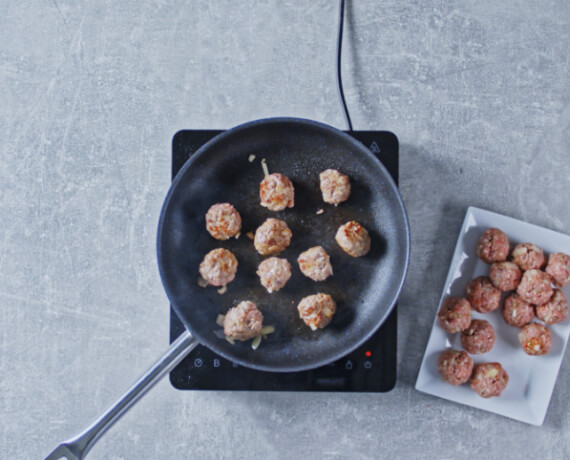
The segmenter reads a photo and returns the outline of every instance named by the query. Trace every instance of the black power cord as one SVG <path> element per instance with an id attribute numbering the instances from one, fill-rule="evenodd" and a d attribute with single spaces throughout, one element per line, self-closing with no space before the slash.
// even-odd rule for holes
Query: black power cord
<path id="1" fill-rule="evenodd" d="M 349 113 L 345 99 L 342 83 L 341 65 L 342 45 L 343 30 L 344 20 L 344 6 L 345 2 L 344 0 L 340 0 L 339 13 L 338 38 L 337 36 L 337 58 L 336 62 L 337 68 L 337 80 L 338 90 L 341 101 L 343 107 L 343 111 L 348 128 L 349 132 L 353 130 L 351 119 Z"/>

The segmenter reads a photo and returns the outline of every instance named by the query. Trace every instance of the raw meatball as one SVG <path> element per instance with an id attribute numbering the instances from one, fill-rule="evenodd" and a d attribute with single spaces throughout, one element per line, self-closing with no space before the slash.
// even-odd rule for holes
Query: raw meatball
<path id="1" fill-rule="evenodd" d="M 559 287 L 564 287 L 570 284 L 570 256 L 564 253 L 554 253 L 549 256 L 548 262 L 547 266 L 545 270 L 551 277 L 555 285 Z"/>
<path id="2" fill-rule="evenodd" d="M 496 262 L 491 265 L 489 272 L 489 277 L 493 285 L 502 291 L 510 291 L 516 289 L 520 281 L 522 274 L 521 270 L 515 263 L 509 262 Z"/>
<path id="3" fill-rule="evenodd" d="M 323 281 L 333 274 L 333 271 L 329 256 L 321 246 L 316 246 L 301 253 L 297 260 L 301 271 L 305 276 L 315 281 Z"/>
<path id="4" fill-rule="evenodd" d="M 326 327 L 331 321 L 336 309 L 336 303 L 329 295 L 321 293 L 320 293 L 306 297 L 301 300 L 297 307 L 300 317 L 304 322 L 308 326 L 313 330 Z"/>
<path id="5" fill-rule="evenodd" d="M 262 255 L 272 255 L 280 253 L 288 247 L 291 241 L 292 233 L 285 221 L 273 218 L 269 218 L 255 231 L 254 241 L 254 245 L 257 251 Z"/>
<path id="6" fill-rule="evenodd" d="M 207 230 L 215 239 L 222 240 L 226 240 L 239 234 L 241 230 L 241 219 L 240 215 L 234 207 L 229 203 L 219 203 L 211 206 L 205 216 Z"/>
<path id="7" fill-rule="evenodd" d="M 466 352 L 449 349 L 442 352 L 439 358 L 438 369 L 444 380 L 454 386 L 465 383 L 468 381 L 471 376 L 474 364 L 470 356 Z"/>
<path id="8" fill-rule="evenodd" d="M 553 291 L 551 284 L 551 280 L 548 274 L 542 271 L 534 269 L 532 269 L 525 272 L 517 289 L 517 293 L 527 302 L 537 305 L 541 305 L 547 302 L 552 297 Z"/>
<path id="9" fill-rule="evenodd" d="M 355 221 L 351 221 L 339 227 L 339 228 L 334 239 L 345 252 L 354 257 L 358 257 L 366 255 L 370 251 L 371 240 L 367 230 Z"/>
<path id="10" fill-rule="evenodd" d="M 261 284 L 266 288 L 269 293 L 276 291 L 284 287 L 291 276 L 291 264 L 285 259 L 275 257 L 271 257 L 261 262 L 256 273 L 260 278 Z"/>
<path id="11" fill-rule="evenodd" d="M 250 301 L 242 301 L 237 306 L 230 309 L 224 317 L 223 324 L 224 334 L 230 338 L 242 341 L 250 339 L 261 334 L 263 320 L 263 316 L 254 303 Z"/>
<path id="12" fill-rule="evenodd" d="M 493 346 L 495 342 L 495 333 L 493 327 L 488 321 L 484 320 L 473 319 L 468 328 L 461 333 L 461 344 L 466 351 L 472 354 L 480 354 L 488 352 Z"/>
<path id="13" fill-rule="evenodd" d="M 558 323 L 566 320 L 568 313 L 568 303 L 562 291 L 555 288 L 552 298 L 546 303 L 536 307 L 536 316 L 548 325 Z"/>
<path id="14" fill-rule="evenodd" d="M 293 185 L 287 176 L 279 173 L 273 173 L 265 177 L 260 184 L 260 194 L 261 206 L 265 207 L 272 211 L 280 211 L 288 207 L 291 208 L 294 206 L 294 189 Z"/>
<path id="15" fill-rule="evenodd" d="M 543 250 L 537 246 L 531 243 L 522 243 L 516 245 L 511 254 L 511 260 L 521 268 L 522 270 L 539 269 L 543 267 L 546 261 Z"/>
<path id="16" fill-rule="evenodd" d="M 491 228 L 486 230 L 479 239 L 476 251 L 478 256 L 485 262 L 490 263 L 505 261 L 509 253 L 510 245 L 507 236 L 499 229 L 495 228 Z"/>
<path id="17" fill-rule="evenodd" d="M 493 286 L 493 285 L 488 277 L 480 276 L 471 281 L 467 286 L 467 298 L 474 309 L 481 313 L 487 313 L 496 310 L 499 306 L 501 295 L 501 290 Z"/>
<path id="18" fill-rule="evenodd" d="M 319 177 L 320 179 L 320 187 L 322 194 L 323 200 L 327 203 L 336 205 L 348 199 L 351 189 L 350 181 L 348 176 L 334 169 L 328 169 L 320 173 Z"/>
<path id="19" fill-rule="evenodd" d="M 471 388 L 484 398 L 489 398 L 495 396 L 499 396 L 508 384 L 509 378 L 508 374 L 502 367 L 500 363 L 493 362 L 495 363 L 483 363 L 475 366 L 471 383 Z"/>
<path id="20" fill-rule="evenodd" d="M 450 296 L 445 299 L 441 308 L 437 315 L 444 330 L 452 334 L 462 331 L 468 327 L 471 321 L 471 307 L 469 303 L 466 299 L 458 297 Z"/>
<path id="21" fill-rule="evenodd" d="M 512 326 L 522 327 L 531 322 L 535 315 L 534 309 L 532 305 L 525 301 L 516 293 L 513 293 L 506 297 L 503 303 L 502 312 L 503 317 L 506 323 Z"/>
<path id="22" fill-rule="evenodd" d="M 232 281 L 235 277 L 238 265 L 238 262 L 234 254 L 227 250 L 222 248 L 218 248 L 207 253 L 199 267 L 199 272 L 203 279 L 209 284 L 213 286 L 223 286 Z"/>
<path id="23" fill-rule="evenodd" d="M 522 328 L 518 335 L 519 341 L 524 352 L 530 355 L 537 356 L 546 354 L 552 346 L 552 339 L 550 331 L 543 325 L 538 323 L 530 323 Z"/>

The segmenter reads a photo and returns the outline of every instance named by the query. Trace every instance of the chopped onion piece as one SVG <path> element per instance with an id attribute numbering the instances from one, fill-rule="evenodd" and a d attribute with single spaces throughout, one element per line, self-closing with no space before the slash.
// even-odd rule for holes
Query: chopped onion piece
<path id="1" fill-rule="evenodd" d="M 317 210 L 316 214 L 319 215 L 324 213 L 324 209 L 320 208 L 322 209 Z"/>
<path id="2" fill-rule="evenodd" d="M 261 342 L 262 338 L 262 336 L 261 335 L 257 335 L 253 340 L 251 345 L 253 350 L 256 350 L 259 346 Z"/>
<path id="3" fill-rule="evenodd" d="M 253 240 L 255 237 L 255 235 L 251 232 L 247 232 L 246 235 L 249 239 Z"/>
<path id="4" fill-rule="evenodd" d="M 254 154 L 250 154 L 252 155 L 249 155 L 248 160 L 250 163 L 254 161 L 256 157 Z"/>
<path id="5" fill-rule="evenodd" d="M 271 325 L 267 326 L 264 326 L 261 331 L 261 334 L 264 335 L 270 334 L 274 332 L 275 332 L 275 327 Z"/>
<path id="6" fill-rule="evenodd" d="M 225 336 L 225 338 L 230 344 L 235 345 L 235 343 L 234 339 L 231 338 L 227 336 Z"/>
<path id="7" fill-rule="evenodd" d="M 200 276 L 199 275 L 197 282 L 197 283 L 200 287 L 205 288 L 208 286 L 208 281 L 207 281 Z"/>
<path id="8" fill-rule="evenodd" d="M 241 233 L 238 232 L 235 236 L 236 239 L 240 239 L 239 238 L 241 234 Z"/>
<path id="9" fill-rule="evenodd" d="M 223 326 L 224 318 L 225 320 L 225 315 L 220 314 L 217 316 L 216 323 L 217 325 L 222 326 Z"/>
<path id="10" fill-rule="evenodd" d="M 227 285 L 222 286 L 220 289 L 217 290 L 218 294 L 222 295 L 227 292 Z"/>
<path id="11" fill-rule="evenodd" d="M 217 329 L 219 330 L 213 330 L 213 332 L 216 336 L 217 338 L 221 339 L 225 339 L 226 337 L 223 330 L 221 329 Z"/>
<path id="12" fill-rule="evenodd" d="M 261 165 L 265 176 L 269 176 L 269 171 L 267 165 L 266 159 L 264 157 L 261 161 Z"/>

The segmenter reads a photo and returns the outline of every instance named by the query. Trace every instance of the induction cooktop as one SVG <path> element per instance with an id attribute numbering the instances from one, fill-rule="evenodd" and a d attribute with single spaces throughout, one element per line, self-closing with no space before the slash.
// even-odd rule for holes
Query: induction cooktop
<path id="1" fill-rule="evenodd" d="M 181 390 L 303 391 L 368 392 L 387 392 L 394 387 L 396 379 L 397 310 L 397 304 L 379 330 L 362 346 L 331 364 L 307 371 L 287 373 L 264 372 L 240 366 L 221 357 L 203 346 L 197 346 L 170 374 L 171 385 Z M 383 164 L 398 184 L 399 150 L 398 139 L 393 133 L 385 131 L 348 131 L 347 133 L 365 145 Z M 223 130 L 181 130 L 174 137 L 172 147 L 172 179 L 183 165 L 200 147 Z M 171 307 L 170 322 L 170 341 L 172 342 L 183 332 L 184 327 Z"/>

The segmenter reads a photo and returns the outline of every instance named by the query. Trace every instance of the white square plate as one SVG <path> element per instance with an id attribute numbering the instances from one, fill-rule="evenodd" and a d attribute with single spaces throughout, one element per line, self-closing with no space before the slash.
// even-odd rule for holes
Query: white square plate
<path id="1" fill-rule="evenodd" d="M 462 350 L 459 334 L 449 334 L 442 329 L 436 316 L 420 369 L 415 388 L 422 392 L 505 416 L 534 425 L 542 425 L 552 394 L 570 332 L 570 319 L 558 324 L 547 326 L 552 334 L 553 342 L 550 350 L 545 356 L 530 356 L 525 354 L 520 346 L 517 335 L 520 329 L 506 324 L 499 309 L 483 315 L 473 310 L 473 318 L 487 319 L 496 331 L 496 341 L 493 349 L 483 355 L 471 355 L 475 364 L 486 362 L 500 362 L 509 375 L 509 382 L 501 396 L 484 399 L 474 392 L 468 384 L 453 386 L 444 381 L 438 371 L 438 359 L 441 352 L 447 348 Z M 530 242 L 542 248 L 547 255 L 553 252 L 562 252 L 570 254 L 570 236 L 485 210 L 469 207 L 463 223 L 437 311 L 441 306 L 443 299 L 450 295 L 464 296 L 468 282 L 477 276 L 488 275 L 489 266 L 476 256 L 476 247 L 479 237 L 487 228 L 498 227 L 508 236 L 512 248 L 517 243 Z M 563 289 L 566 299 L 570 299 L 570 285 Z"/>

